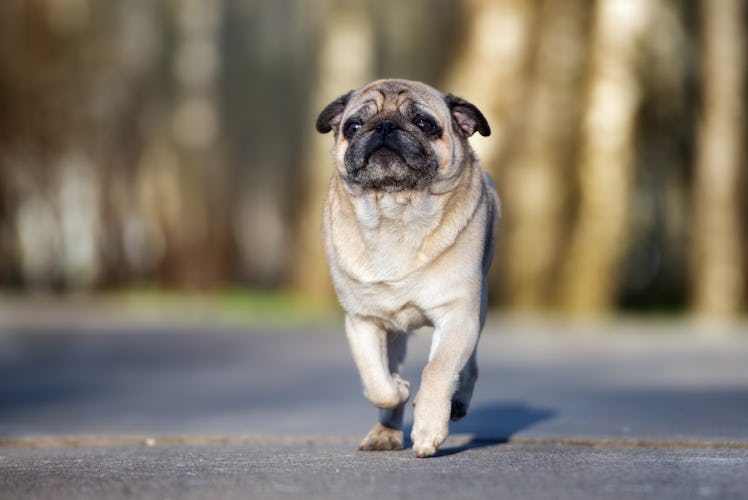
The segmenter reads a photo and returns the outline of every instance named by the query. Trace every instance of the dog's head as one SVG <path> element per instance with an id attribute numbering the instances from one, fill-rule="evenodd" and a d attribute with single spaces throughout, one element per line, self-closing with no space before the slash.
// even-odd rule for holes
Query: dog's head
<path id="1" fill-rule="evenodd" d="M 338 172 L 348 185 L 362 189 L 389 192 L 427 189 L 437 182 L 458 176 L 466 159 L 472 156 L 472 151 L 467 143 L 467 138 L 477 131 L 485 137 L 491 133 L 484 115 L 471 103 L 450 94 L 444 94 L 423 83 L 404 80 L 380 80 L 342 96 L 326 106 L 317 119 L 317 130 L 322 133 L 333 131 L 335 136 L 335 159 Z"/>

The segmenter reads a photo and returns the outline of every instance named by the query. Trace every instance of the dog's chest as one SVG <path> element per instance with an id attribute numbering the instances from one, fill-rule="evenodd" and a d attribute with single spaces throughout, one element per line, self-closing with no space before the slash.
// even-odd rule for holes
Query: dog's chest
<path id="1" fill-rule="evenodd" d="M 369 320 L 379 324 L 384 329 L 390 331 L 409 331 L 423 326 L 432 325 L 425 312 L 419 305 L 420 300 L 418 288 L 407 282 L 405 283 L 351 283 L 339 297 L 347 312 L 368 318 Z"/>
<path id="2" fill-rule="evenodd" d="M 426 256 L 421 251 L 424 242 L 439 224 L 439 206 L 428 196 L 415 197 L 396 193 L 356 200 L 355 211 L 361 232 L 365 251 L 361 257 L 362 268 L 365 269 L 365 281 L 383 281 L 399 279 L 412 270 L 421 267 Z"/>

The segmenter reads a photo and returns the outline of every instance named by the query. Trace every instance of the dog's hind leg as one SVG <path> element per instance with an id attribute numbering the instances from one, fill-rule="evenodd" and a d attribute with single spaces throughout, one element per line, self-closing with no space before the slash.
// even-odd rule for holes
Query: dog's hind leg
<path id="1" fill-rule="evenodd" d="M 476 350 L 474 350 L 470 358 L 465 366 L 460 373 L 457 390 L 452 397 L 451 402 L 450 419 L 455 422 L 463 417 L 467 414 L 470 401 L 472 397 L 473 391 L 478 375 L 478 370 L 476 356 Z"/>
<path id="2" fill-rule="evenodd" d="M 464 417 L 467 413 L 479 372 L 477 364 L 477 345 L 473 351 L 464 368 L 460 371 L 457 388 L 451 399 L 450 420 L 455 421 L 459 420 Z M 487 312 L 487 286 L 484 274 L 481 298 L 480 319 L 480 330 L 482 330 L 485 323 Z M 490 264 L 491 256 L 493 249 L 489 247 L 487 251 L 488 255 L 488 260 L 484 264 L 484 273 L 486 273 Z"/>

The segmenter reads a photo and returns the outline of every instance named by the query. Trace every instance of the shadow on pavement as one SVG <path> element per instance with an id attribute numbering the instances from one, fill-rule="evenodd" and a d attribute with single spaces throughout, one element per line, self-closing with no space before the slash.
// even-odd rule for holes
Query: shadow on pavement
<path id="1" fill-rule="evenodd" d="M 556 415 L 556 411 L 546 408 L 531 407 L 522 403 L 507 402 L 482 405 L 470 410 L 467 416 L 458 422 L 450 422 L 450 434 L 468 434 L 472 436 L 468 442 L 457 446 L 442 448 L 435 456 L 446 456 L 456 454 L 471 449 L 499 445 L 507 442 L 511 436 L 540 422 L 551 418 Z M 404 429 L 406 447 L 412 446 L 409 436 L 412 429 L 412 421 Z"/>

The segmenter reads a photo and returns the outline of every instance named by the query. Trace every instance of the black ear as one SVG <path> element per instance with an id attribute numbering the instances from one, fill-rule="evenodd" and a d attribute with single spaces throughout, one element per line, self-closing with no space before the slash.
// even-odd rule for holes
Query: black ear
<path id="1" fill-rule="evenodd" d="M 477 107 L 461 98 L 448 93 L 445 97 L 445 101 L 450 110 L 459 130 L 467 137 L 471 136 L 477 131 L 483 136 L 490 136 L 490 128 L 486 119 Z"/>
<path id="2" fill-rule="evenodd" d="M 319 133 L 327 133 L 337 128 L 341 121 L 343 113 L 353 91 L 349 91 L 349 92 L 339 97 L 324 108 L 318 117 L 316 123 L 316 128 Z"/>

